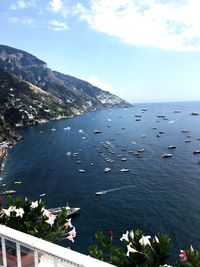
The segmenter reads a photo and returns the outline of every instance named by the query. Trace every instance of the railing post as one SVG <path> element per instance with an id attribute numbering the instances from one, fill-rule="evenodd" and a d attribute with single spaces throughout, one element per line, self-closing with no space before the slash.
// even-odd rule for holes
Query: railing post
<path id="1" fill-rule="evenodd" d="M 3 266 L 6 267 L 7 267 L 7 263 L 6 250 L 5 240 L 3 236 L 1 238 L 2 249 L 3 261 Z"/>
<path id="2" fill-rule="evenodd" d="M 22 267 L 21 261 L 21 257 L 20 244 L 18 243 L 16 243 L 17 257 L 17 267 Z"/>
<path id="3" fill-rule="evenodd" d="M 38 267 L 38 251 L 36 250 L 34 250 L 34 266 L 37 267 Z"/>
<path id="4" fill-rule="evenodd" d="M 58 260 L 55 256 L 53 259 L 54 259 L 54 267 L 58 267 Z"/>

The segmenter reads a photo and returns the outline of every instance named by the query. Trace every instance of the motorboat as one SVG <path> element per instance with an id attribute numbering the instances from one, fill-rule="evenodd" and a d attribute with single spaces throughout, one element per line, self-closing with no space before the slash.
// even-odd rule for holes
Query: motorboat
<path id="1" fill-rule="evenodd" d="M 111 168 L 106 167 L 105 169 L 104 167 L 104 172 L 106 172 L 106 173 L 111 171 Z"/>
<path id="2" fill-rule="evenodd" d="M 198 149 L 196 150 L 195 151 L 194 149 L 193 154 L 200 154 L 200 150 Z"/>
<path id="3" fill-rule="evenodd" d="M 167 149 L 176 149 L 176 145 L 171 145 L 167 147 L 169 148 Z"/>
<path id="4" fill-rule="evenodd" d="M 85 173 L 85 170 L 83 169 L 79 169 L 78 172 L 83 173 Z"/>
<path id="5" fill-rule="evenodd" d="M 161 156 L 163 158 L 168 158 L 172 157 L 172 154 L 166 153 Z"/>
<path id="6" fill-rule="evenodd" d="M 55 215 L 57 215 L 63 210 L 61 209 L 66 209 L 67 213 L 67 217 L 68 217 L 77 213 L 80 209 L 81 208 L 72 208 L 67 205 L 68 206 L 62 207 L 52 208 L 48 209 L 49 212 Z"/>
<path id="7" fill-rule="evenodd" d="M 96 134 L 102 133 L 102 131 L 98 129 L 95 129 L 94 132 Z"/>
<path id="8" fill-rule="evenodd" d="M 194 115 L 198 115 L 200 114 L 196 112 L 192 112 L 191 115 L 196 116 Z"/>
<path id="9" fill-rule="evenodd" d="M 107 193 L 107 191 L 101 191 L 94 193 L 97 195 L 101 195 Z"/>
<path id="10" fill-rule="evenodd" d="M 124 172 L 129 172 L 130 169 L 126 168 L 123 168 L 119 171 Z"/>

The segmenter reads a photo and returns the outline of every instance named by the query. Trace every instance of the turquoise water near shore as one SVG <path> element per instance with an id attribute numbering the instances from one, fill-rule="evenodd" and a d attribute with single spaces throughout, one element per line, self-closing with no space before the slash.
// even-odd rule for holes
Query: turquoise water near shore
<path id="1" fill-rule="evenodd" d="M 81 116 L 66 120 L 54 121 L 44 124 L 35 126 L 20 128 L 19 132 L 25 138 L 11 149 L 5 162 L 5 166 L 2 175 L 2 182 L 7 184 L 5 189 L 15 189 L 20 196 L 27 196 L 37 201 L 40 194 L 46 193 L 45 200 L 48 207 L 64 206 L 68 201 L 70 206 L 81 207 L 80 215 L 73 218 L 73 222 L 77 229 L 77 237 L 74 244 L 63 242 L 61 244 L 81 252 L 87 253 L 88 246 L 95 241 L 94 235 L 96 231 L 103 231 L 108 234 L 109 229 L 113 230 L 115 243 L 126 230 L 141 228 L 146 234 L 153 235 L 158 232 L 167 233 L 172 237 L 172 256 L 178 255 L 179 248 L 185 248 L 192 244 L 200 249 L 200 232 L 200 155 L 193 155 L 193 149 L 200 149 L 200 116 L 191 116 L 191 112 L 200 112 L 200 102 L 181 102 L 175 103 L 137 104 L 133 108 L 105 110 L 87 113 Z M 97 197 L 95 191 L 112 190 L 107 193 Z M 172 158 L 165 159 L 161 157 L 165 153 L 173 153 Z M 129 172 L 123 173 L 119 171 L 123 168 L 130 168 Z M 94 129 L 100 129 L 102 133 L 94 135 Z M 111 172 L 103 173 L 106 167 L 112 168 Z M 168 145 L 176 145 L 176 149 L 169 150 Z M 140 148 L 144 148 L 144 152 L 134 155 Z M 138 113 L 142 115 L 141 121 L 136 121 Z M 22 184 L 13 184 L 17 180 L 21 180 Z M 156 115 L 164 115 L 167 119 L 160 118 Z M 78 172 L 79 169 L 84 169 L 85 173 Z M 109 163 L 105 158 L 115 161 Z M 174 110 L 180 110 L 180 113 L 175 113 Z M 158 138 L 159 131 L 163 132 Z M 182 132 L 182 130 L 189 130 L 189 132 Z M 191 140 L 191 142 L 184 142 L 184 140 Z M 123 162 L 121 158 L 128 158 Z M 142 112 L 142 108 L 148 110 Z"/>

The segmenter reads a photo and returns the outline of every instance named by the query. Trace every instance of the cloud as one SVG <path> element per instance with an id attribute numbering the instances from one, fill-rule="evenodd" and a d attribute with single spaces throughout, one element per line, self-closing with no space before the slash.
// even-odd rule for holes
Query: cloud
<path id="1" fill-rule="evenodd" d="M 24 9 L 28 7 L 33 6 L 35 5 L 34 1 L 27 1 L 23 0 L 19 0 L 15 3 L 17 4 L 12 4 L 10 7 L 11 11 L 12 10 Z"/>
<path id="2" fill-rule="evenodd" d="M 75 8 L 75 12 L 81 20 L 86 22 L 93 30 L 105 33 L 111 36 L 119 38 L 123 43 L 136 46 L 146 46 L 159 48 L 168 50 L 183 51 L 200 51 L 200 23 L 199 16 L 200 2 L 195 0 L 114 0 L 92 0 L 88 6 L 81 3 L 76 4 Z"/>
<path id="3" fill-rule="evenodd" d="M 56 31 L 66 31 L 70 28 L 63 22 L 61 22 L 54 19 L 55 20 L 49 21 L 49 22 L 48 24 L 50 28 L 51 28 Z"/>
<path id="4" fill-rule="evenodd" d="M 98 87 L 103 90 L 106 91 L 113 91 L 113 90 L 112 86 L 102 82 L 96 77 L 95 76 L 91 76 L 87 78 L 80 78 L 90 83 L 94 86 Z"/>
<path id="5" fill-rule="evenodd" d="M 13 17 L 9 17 L 9 20 L 10 22 L 15 24 L 16 23 L 20 23 L 25 24 L 28 25 L 26 24 L 30 25 L 34 25 L 34 21 L 33 18 L 25 18 Z"/>
<path id="6" fill-rule="evenodd" d="M 62 0 L 51 0 L 49 3 L 50 9 L 54 12 L 56 13 L 62 10 L 63 4 Z"/>

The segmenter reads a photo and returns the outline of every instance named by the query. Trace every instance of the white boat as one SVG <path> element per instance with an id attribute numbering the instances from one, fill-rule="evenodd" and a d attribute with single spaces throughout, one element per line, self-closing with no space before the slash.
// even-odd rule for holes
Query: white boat
<path id="1" fill-rule="evenodd" d="M 168 158 L 172 157 L 172 154 L 166 153 L 161 156 L 163 158 Z"/>
<path id="2" fill-rule="evenodd" d="M 127 158 L 121 158 L 121 161 L 127 161 Z"/>
<path id="3" fill-rule="evenodd" d="M 95 134 L 102 133 L 102 131 L 98 129 L 95 129 L 94 132 Z"/>
<path id="4" fill-rule="evenodd" d="M 104 170 L 105 173 L 106 171 L 106 173 L 111 171 L 111 168 L 106 167 Z"/>
<path id="5" fill-rule="evenodd" d="M 171 145 L 167 148 L 170 149 L 176 149 L 176 145 Z"/>
<path id="6" fill-rule="evenodd" d="M 128 168 L 124 168 L 119 171 L 123 172 L 129 172 L 129 169 Z"/>
<path id="7" fill-rule="evenodd" d="M 199 115 L 199 113 L 195 112 L 193 112 L 190 114 L 194 116 L 195 115 Z"/>
<path id="8" fill-rule="evenodd" d="M 62 210 L 62 209 L 66 209 L 67 213 L 67 217 L 77 213 L 80 209 L 81 208 L 71 208 L 67 205 L 66 207 L 62 207 L 52 208 L 48 209 L 48 211 L 55 215 L 59 214 Z"/>
<path id="9" fill-rule="evenodd" d="M 101 195 L 107 193 L 107 191 L 100 191 L 95 193 L 97 194 L 95 195 Z"/>
<path id="10" fill-rule="evenodd" d="M 85 170 L 83 169 L 79 169 L 78 172 L 83 173 L 85 173 Z"/>
<path id="11" fill-rule="evenodd" d="M 200 150 L 198 149 L 196 150 L 195 151 L 194 149 L 193 154 L 200 154 Z"/>
<path id="12" fill-rule="evenodd" d="M 144 152 L 144 148 L 140 148 L 142 149 L 138 149 L 138 152 Z"/>

